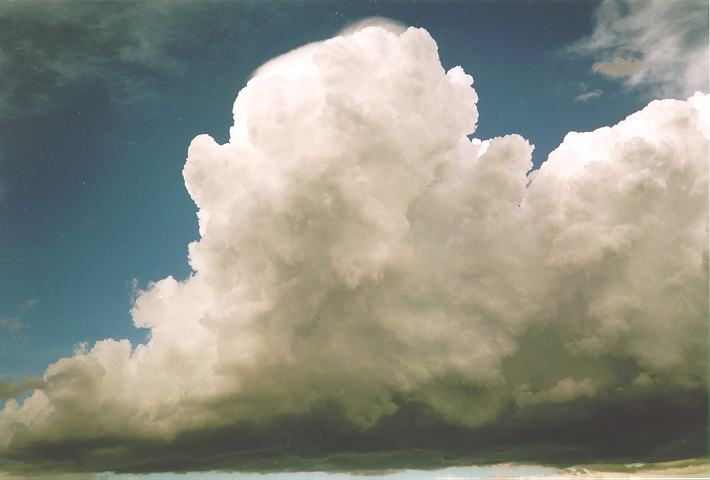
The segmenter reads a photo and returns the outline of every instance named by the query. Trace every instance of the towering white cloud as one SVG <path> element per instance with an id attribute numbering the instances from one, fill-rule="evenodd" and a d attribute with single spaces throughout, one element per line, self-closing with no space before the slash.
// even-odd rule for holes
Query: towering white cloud
<path id="1" fill-rule="evenodd" d="M 708 97 L 698 94 L 685 101 L 657 101 L 613 127 L 586 133 L 570 133 L 539 170 L 530 172 L 532 146 L 517 134 L 484 141 L 468 139 L 477 122 L 476 97 L 471 78 L 458 66 L 446 72 L 440 64 L 436 44 L 425 30 L 411 28 L 402 32 L 370 26 L 296 51 L 262 66 L 237 97 L 229 142 L 221 146 L 206 134 L 193 139 L 184 170 L 185 184 L 199 209 L 200 239 L 188 248 L 193 274 L 182 282 L 168 277 L 140 292 L 132 312 L 135 325 L 151 329 L 150 341 L 134 347 L 127 341 L 104 340 L 48 367 L 44 386 L 23 402 L 8 401 L 0 416 L 0 453 L 48 439 L 67 441 L 103 437 L 168 439 L 181 432 L 304 413 L 324 402 L 336 403 L 351 423 L 363 429 L 398 408 L 395 397 L 403 394 L 428 406 L 451 422 L 473 427 L 493 423 L 502 411 L 661 388 L 705 388 L 707 384 L 708 247 Z M 536 365 L 531 358 L 550 362 Z"/>

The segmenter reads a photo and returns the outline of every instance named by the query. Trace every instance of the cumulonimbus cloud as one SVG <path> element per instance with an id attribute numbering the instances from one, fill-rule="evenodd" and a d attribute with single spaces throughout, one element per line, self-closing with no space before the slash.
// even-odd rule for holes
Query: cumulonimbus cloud
<path id="1" fill-rule="evenodd" d="M 570 133 L 539 169 L 530 172 L 532 146 L 519 135 L 469 141 L 478 120 L 472 78 L 459 67 L 443 70 L 435 43 L 425 30 L 412 28 L 401 33 L 370 26 L 311 46 L 260 69 L 236 98 L 230 141 L 221 145 L 205 134 L 193 139 L 184 170 L 185 183 L 199 210 L 200 239 L 188 247 L 193 273 L 183 281 L 165 277 L 139 294 L 132 311 L 135 326 L 151 329 L 148 343 L 133 346 L 126 340 L 104 340 L 48 367 L 42 387 L 22 402 L 9 400 L 0 414 L 0 458 L 15 462 L 65 462 L 73 468 L 163 469 L 224 467 L 226 454 L 247 462 L 276 445 L 293 456 L 318 457 L 312 446 L 328 438 L 327 454 L 433 444 L 416 433 L 438 431 L 415 412 L 422 412 L 451 429 L 453 439 L 485 429 L 490 447 L 504 430 L 530 436 L 534 430 L 566 442 L 565 418 L 590 419 L 590 405 L 649 405 L 680 390 L 696 400 L 694 414 L 706 407 L 708 340 L 708 151 L 710 96 L 697 94 L 685 101 L 657 100 L 617 125 L 586 133 Z M 638 432 L 663 431 L 653 442 L 673 442 L 674 429 L 646 417 Z M 165 451 L 189 447 L 176 463 L 160 460 Z M 674 403 L 682 429 L 688 404 Z M 301 444 L 279 434 L 299 431 Z M 414 431 L 393 441 L 389 431 Z M 462 444 L 453 456 L 470 454 Z M 336 418 L 312 412 L 338 412 Z"/>

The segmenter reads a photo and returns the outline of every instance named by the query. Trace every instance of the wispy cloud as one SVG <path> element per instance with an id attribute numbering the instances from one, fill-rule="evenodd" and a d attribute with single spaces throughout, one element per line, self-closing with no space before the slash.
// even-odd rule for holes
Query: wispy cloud
<path id="1" fill-rule="evenodd" d="M 22 310 L 30 310 L 37 306 L 40 302 L 40 300 L 36 298 L 28 298 L 20 304 L 17 306 Z"/>
<path id="2" fill-rule="evenodd" d="M 16 333 L 22 330 L 25 326 L 23 322 L 17 317 L 4 317 L 0 319 L 0 327 L 5 329 L 12 333 Z"/>
<path id="3" fill-rule="evenodd" d="M 575 101 L 580 102 L 585 102 L 599 97 L 602 95 L 602 91 L 600 89 L 596 89 L 594 90 L 582 93 L 575 97 Z"/>
<path id="4" fill-rule="evenodd" d="M 40 300 L 35 298 L 29 298 L 16 306 L 21 313 L 17 315 L 0 317 L 0 328 L 4 329 L 14 334 L 18 333 L 27 327 L 23 320 L 22 316 L 37 306 L 40 302 Z"/>
<path id="5" fill-rule="evenodd" d="M 638 60 L 616 57 L 609 61 L 603 61 L 595 62 L 592 66 L 592 70 L 596 73 L 615 78 L 626 77 L 631 77 L 641 73 L 644 68 L 644 63 Z"/>
<path id="6" fill-rule="evenodd" d="M 152 101 L 159 102 L 166 89 L 177 79 L 189 74 L 202 74 L 201 61 L 212 56 L 225 57 L 224 42 L 236 49 L 254 41 L 253 26 L 280 21 L 301 7 L 296 3 L 286 12 L 271 2 L 235 2 L 225 9 L 225 15 L 216 15 L 212 2 L 182 1 L 82 1 L 58 0 L 49 2 L 38 0 L 0 1 L 0 89 L 0 119 L 28 114 L 42 113 L 67 106 L 79 98 L 90 94 L 121 106 L 142 105 Z"/>
<path id="7" fill-rule="evenodd" d="M 185 65 L 168 50 L 173 37 L 169 30 L 171 5 L 167 2 L 73 2 L 69 1 L 43 2 L 30 0 L 19 2 L 3 2 L 0 6 L 0 43 L 5 46 L 0 53 L 0 73 L 3 79 L 0 94 L 0 116 L 32 113 L 62 106 L 64 102 L 91 89 L 101 88 L 114 100 L 135 101 L 136 97 L 145 94 L 146 88 L 136 88 L 142 83 L 156 81 L 180 70 Z"/>
<path id="8" fill-rule="evenodd" d="M 708 1 L 696 0 L 673 1 L 659 0 L 641 1 L 603 0 L 595 14 L 595 25 L 593 33 L 570 47 L 567 51 L 596 59 L 591 68 L 594 73 L 621 80 L 626 86 L 643 88 L 652 96 L 684 98 L 696 91 L 708 92 Z"/>
<path id="9" fill-rule="evenodd" d="M 545 480 L 577 478 L 582 479 L 629 479 L 636 478 L 640 479 L 667 478 L 710 478 L 710 464 L 707 458 L 694 458 L 688 459 L 662 462 L 615 464 L 590 464 L 565 468 L 554 474 L 530 477 L 536 479 Z"/>

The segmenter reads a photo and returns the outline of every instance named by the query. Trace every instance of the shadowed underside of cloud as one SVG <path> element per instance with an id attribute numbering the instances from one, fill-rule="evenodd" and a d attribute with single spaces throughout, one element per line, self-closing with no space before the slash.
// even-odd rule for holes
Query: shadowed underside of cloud
<path id="1" fill-rule="evenodd" d="M 425 30 L 369 27 L 300 49 L 262 66 L 237 97 L 229 143 L 220 146 L 206 134 L 193 139 L 184 171 L 186 186 L 199 208 L 200 240 L 189 246 L 192 275 L 181 282 L 167 277 L 139 294 L 132 312 L 135 325 L 151 329 L 150 342 L 133 347 L 128 341 L 104 340 L 48 367 L 42 387 L 21 403 L 9 400 L 0 415 L 0 455 L 6 469 L 49 469 L 89 471 L 373 469 L 509 461 L 530 461 L 566 464 L 605 459 L 675 459 L 707 453 L 708 279 L 708 149 L 710 97 L 698 94 L 685 101 L 656 101 L 616 126 L 587 133 L 570 133 L 539 170 L 530 173 L 532 146 L 516 134 L 484 141 L 467 139 L 478 121 L 472 79 L 458 67 L 443 71 L 435 43 Z"/>
<path id="2" fill-rule="evenodd" d="M 481 465 L 505 462 L 546 464 L 563 467 L 604 462 L 656 462 L 704 456 L 707 452 L 707 394 L 692 392 L 678 399 L 672 391 L 659 395 L 633 398 L 622 396 L 602 402 L 586 400 L 571 402 L 561 407 L 548 405 L 524 412 L 507 409 L 494 424 L 472 428 L 449 422 L 424 404 L 397 398 L 398 411 L 381 417 L 372 427 L 363 428 L 353 425 L 337 403 L 321 404 L 302 414 L 279 416 L 259 424 L 246 420 L 224 427 L 198 429 L 182 433 L 169 440 L 113 436 L 55 441 L 48 439 L 6 452 L 4 467 L 9 470 L 19 469 L 24 472 L 69 471 L 111 471 L 136 473 L 159 471 L 183 472 L 217 470 L 262 471 L 382 471 L 396 469 L 429 469 L 460 465 Z"/>
<path id="3" fill-rule="evenodd" d="M 101 87 L 117 98 L 128 96 L 136 97 L 148 82 L 163 80 L 184 68 L 180 61 L 169 53 L 171 39 L 164 25 L 171 20 L 162 3 L 146 4 L 142 2 L 96 2 L 84 3 L 60 1 L 49 3 L 30 0 L 21 2 L 4 2 L 0 7 L 0 39 L 5 47 L 0 54 L 1 89 L 0 98 L 0 118 L 44 111 L 61 105 L 62 102 Z"/>

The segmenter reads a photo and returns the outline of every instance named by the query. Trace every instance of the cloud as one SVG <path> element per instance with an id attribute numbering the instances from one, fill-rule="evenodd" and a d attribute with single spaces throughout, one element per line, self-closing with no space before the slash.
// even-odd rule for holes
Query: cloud
<path id="1" fill-rule="evenodd" d="M 166 8 L 167 3 L 143 2 L 112 3 L 108 2 L 80 3 L 65 1 L 51 2 L 24 1 L 20 2 L 4 2 L 0 7 L 0 41 L 7 46 L 0 54 L 0 71 L 3 77 L 0 98 L 0 116 L 4 117 L 39 112 L 63 106 L 62 102 L 100 88 L 103 95 L 109 91 L 113 101 L 128 97 L 134 101 L 148 89 L 136 87 L 177 73 L 185 67 L 181 60 L 170 53 L 173 38 L 168 27 L 174 19 L 169 13 L 175 8 Z"/>
<path id="2" fill-rule="evenodd" d="M 58 472 L 32 472 L 31 474 L 11 473 L 0 471 L 0 480 L 97 480 L 97 478 L 104 478 L 91 473 L 86 473 L 82 474 L 74 472 L 69 474 Z"/>
<path id="3" fill-rule="evenodd" d="M 225 56 L 221 49 L 225 40 L 244 48 L 254 42 L 254 35 L 244 26 L 284 20 L 282 9 L 259 3 L 241 2 L 224 10 L 223 15 L 215 16 L 213 7 L 200 2 L 179 1 L 79 2 L 68 0 L 57 0 L 49 3 L 36 0 L 0 2 L 0 44 L 7 46 L 0 53 L 0 121 L 64 108 L 89 100 L 121 105 L 125 108 L 160 101 L 160 97 L 176 78 L 203 73 L 203 59 Z M 217 36 L 222 42 L 215 42 Z"/>
<path id="4" fill-rule="evenodd" d="M 22 310 L 30 310 L 37 306 L 40 302 L 40 300 L 35 298 L 28 298 L 17 307 L 21 309 Z"/>
<path id="5" fill-rule="evenodd" d="M 0 456 L 22 466 L 83 471 L 370 469 L 507 461 L 672 457 L 700 455 L 707 451 L 708 281 L 708 150 L 710 96 L 696 95 L 685 101 L 655 101 L 617 125 L 586 133 L 571 132 L 538 170 L 530 172 L 532 146 L 519 135 L 469 141 L 478 119 L 472 78 L 459 67 L 443 70 L 435 43 L 425 30 L 410 28 L 400 34 L 372 26 L 297 50 L 261 67 L 237 96 L 229 142 L 221 145 L 205 134 L 193 139 L 183 173 L 187 189 L 198 206 L 200 239 L 188 247 L 193 274 L 181 281 L 168 276 L 138 293 L 132 311 L 134 325 L 151 330 L 149 342 L 133 346 L 126 340 L 103 340 L 47 367 L 43 386 L 22 402 L 9 400 L 0 414 Z"/>
<path id="6" fill-rule="evenodd" d="M 29 378 L 18 380 L 4 380 L 0 377 L 0 400 L 5 401 L 9 399 L 15 398 L 30 390 L 33 390 L 42 386 L 41 378 Z"/>
<path id="7" fill-rule="evenodd" d="M 592 398 L 596 396 L 597 388 L 594 381 L 589 378 L 579 381 L 572 378 L 564 378 L 552 387 L 538 392 L 532 393 L 528 384 L 521 385 L 516 396 L 516 404 L 521 407 L 544 403 L 567 403 L 579 397 L 586 396 Z"/>
<path id="8" fill-rule="evenodd" d="M 535 477 L 541 479 L 572 478 L 589 478 L 598 479 L 629 478 L 707 478 L 710 473 L 710 465 L 705 458 L 694 458 L 675 461 L 646 464 L 641 463 L 608 465 L 589 465 L 566 468 L 555 474 Z"/>
<path id="9" fill-rule="evenodd" d="M 690 0 L 679 2 L 658 0 L 638 1 L 604 0 L 595 12 L 595 26 L 592 34 L 573 45 L 569 50 L 574 53 L 598 59 L 591 68 L 595 73 L 622 80 L 627 86 L 641 88 L 655 96 L 685 98 L 696 91 L 708 92 L 708 13 L 706 1 Z"/>
<path id="10" fill-rule="evenodd" d="M 614 57 L 611 61 L 603 62 L 604 61 L 597 62 L 592 65 L 592 70 L 596 73 L 615 78 L 624 77 L 631 77 L 642 72 L 644 68 L 643 62 L 637 60 Z"/>
<path id="11" fill-rule="evenodd" d="M 575 101 L 580 102 L 585 102 L 599 97 L 602 95 L 602 91 L 598 89 L 582 93 L 575 97 Z"/>
<path id="12" fill-rule="evenodd" d="M 16 333 L 22 330 L 25 326 L 23 322 L 19 318 L 15 317 L 5 317 L 0 319 L 0 327 L 5 329 L 12 333 Z"/>
<path id="13" fill-rule="evenodd" d="M 380 17 L 369 17 L 354 22 L 346 26 L 339 34 L 344 36 L 351 35 L 367 27 L 379 27 L 394 33 L 399 34 L 403 33 L 407 28 L 407 26 L 388 18 Z"/>

